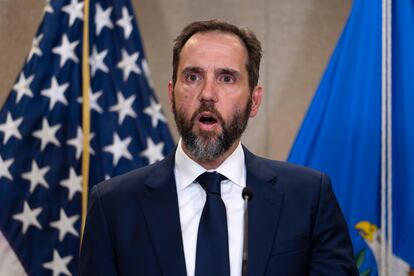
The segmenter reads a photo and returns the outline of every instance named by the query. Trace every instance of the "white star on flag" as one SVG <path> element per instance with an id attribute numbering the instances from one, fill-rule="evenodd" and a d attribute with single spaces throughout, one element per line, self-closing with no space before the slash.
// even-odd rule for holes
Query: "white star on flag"
<path id="1" fill-rule="evenodd" d="M 97 52 L 96 45 L 93 46 L 92 54 L 89 59 L 89 64 L 91 65 L 92 77 L 94 76 L 97 70 L 100 70 L 106 73 L 110 72 L 104 61 L 104 59 L 106 56 L 108 52 L 108 50 L 104 50 L 99 53 Z"/>
<path id="2" fill-rule="evenodd" d="M 77 237 L 79 236 L 78 232 L 76 231 L 74 227 L 74 223 L 79 219 L 79 215 L 74 215 L 70 217 L 68 217 L 63 209 L 60 209 L 60 216 L 59 220 L 51 222 L 50 225 L 52 227 L 58 229 L 59 233 L 59 240 L 61 243 L 67 234 L 71 234 Z"/>
<path id="3" fill-rule="evenodd" d="M 75 147 L 76 153 L 76 159 L 79 159 L 81 155 L 83 148 L 83 132 L 81 127 L 78 127 L 77 130 L 77 136 L 67 141 L 67 144 L 72 146 Z M 89 142 L 93 139 L 94 135 L 94 133 L 90 133 L 89 138 Z M 90 154 L 94 155 L 94 151 L 92 147 L 91 146 L 89 147 L 90 153 Z"/>
<path id="4" fill-rule="evenodd" d="M 29 76 L 26 80 L 26 78 L 23 72 L 22 72 L 19 77 L 19 79 L 17 83 L 13 86 L 13 90 L 15 90 L 17 94 L 16 99 L 16 103 L 18 103 L 24 95 L 28 96 L 29 97 L 33 97 L 33 94 L 30 88 L 30 85 L 34 78 L 34 76 L 33 75 Z"/>
<path id="5" fill-rule="evenodd" d="M 117 68 L 121 69 L 123 72 L 123 80 L 126 81 L 131 73 L 132 72 L 136 73 L 137 74 L 141 74 L 141 70 L 136 63 L 139 57 L 139 52 L 136 52 L 131 55 L 129 55 L 127 51 L 124 49 L 122 49 L 122 60 L 117 64 Z"/>
<path id="6" fill-rule="evenodd" d="M 151 76 L 151 72 L 149 68 L 149 66 L 145 58 L 143 58 L 141 64 L 141 66 L 144 72 L 144 74 L 147 80 L 147 82 L 152 89 L 153 87 L 153 82 Z"/>
<path id="7" fill-rule="evenodd" d="M 153 128 L 157 127 L 158 123 L 158 121 L 166 122 L 166 119 L 162 113 L 161 106 L 161 104 L 157 103 L 151 96 L 150 101 L 150 106 L 149 106 L 144 109 L 144 113 L 149 114 L 147 115 L 151 116 L 152 122 L 152 126 Z"/>
<path id="8" fill-rule="evenodd" d="M 46 147 L 48 143 L 51 143 L 57 146 L 61 146 L 55 135 L 61 126 L 61 124 L 57 124 L 53 126 L 50 126 L 46 118 L 43 118 L 42 125 L 42 129 L 33 132 L 33 136 L 41 140 L 41 151 L 43 151 L 45 147 Z"/>
<path id="9" fill-rule="evenodd" d="M 61 59 L 60 60 L 60 67 L 62 68 L 68 59 L 72 60 L 73 62 L 78 63 L 79 61 L 75 53 L 75 49 L 76 47 L 79 43 L 79 41 L 70 42 L 67 35 L 65 33 L 62 38 L 62 42 L 60 46 L 55 47 L 52 49 L 52 53 L 60 55 Z"/>
<path id="10" fill-rule="evenodd" d="M 38 185 L 40 185 L 46 188 L 47 189 L 49 189 L 49 186 L 46 181 L 45 178 L 46 173 L 50 170 L 50 166 L 46 166 L 40 169 L 35 160 L 32 160 L 32 166 L 31 171 L 22 174 L 21 177 L 26 180 L 30 182 L 30 193 L 34 193 L 33 192 Z"/>
<path id="11" fill-rule="evenodd" d="M 68 14 L 69 16 L 69 27 L 71 27 L 74 23 L 76 19 L 77 19 L 83 20 L 83 7 L 84 3 L 83 2 L 79 2 L 76 0 L 71 0 L 71 3 L 68 5 L 62 7 L 62 11 Z"/>
<path id="12" fill-rule="evenodd" d="M 117 19 L 116 25 L 117 25 L 123 28 L 124 32 L 124 36 L 127 40 L 132 32 L 132 24 L 131 22 L 133 17 L 129 15 L 128 10 L 126 7 L 123 7 L 122 12 L 122 18 L 118 20 Z"/>
<path id="13" fill-rule="evenodd" d="M 8 180 L 13 180 L 13 178 L 11 174 L 10 173 L 9 169 L 12 164 L 14 160 L 15 159 L 11 158 L 7 160 L 3 160 L 1 156 L 0 157 L 0 180 L 1 178 L 2 177 L 10 179 Z"/>
<path id="14" fill-rule="evenodd" d="M 72 275 L 68 269 L 67 267 L 71 260 L 72 260 L 73 256 L 67 256 L 63 258 L 61 257 L 56 249 L 54 249 L 53 252 L 53 260 L 49 262 L 43 263 L 43 267 L 47 269 L 52 270 L 53 274 L 53 276 L 59 276 L 60 274 L 71 275 Z"/>
<path id="15" fill-rule="evenodd" d="M 42 56 L 42 52 L 39 46 L 40 42 L 42 39 L 44 35 L 43 34 L 39 34 L 38 36 L 33 39 L 32 43 L 32 47 L 30 51 L 27 59 L 28 61 L 31 60 L 32 56 L 35 55 Z"/>
<path id="16" fill-rule="evenodd" d="M 149 163 L 150 164 L 155 163 L 155 162 L 163 159 L 164 157 L 164 155 L 162 153 L 164 146 L 164 142 L 160 142 L 157 144 L 156 145 L 150 137 L 148 137 L 147 140 L 147 148 L 140 153 L 140 156 L 142 156 L 148 159 Z"/>
<path id="17" fill-rule="evenodd" d="M 82 193 L 82 177 L 80 174 L 79 177 L 76 173 L 76 172 L 72 166 L 70 169 L 69 178 L 66 179 L 61 181 L 60 184 L 63 188 L 64 187 L 68 189 L 68 197 L 69 201 L 72 200 L 76 192 Z"/>
<path id="18" fill-rule="evenodd" d="M 45 89 L 41 91 L 41 95 L 48 97 L 49 97 L 50 101 L 49 104 L 49 110 L 52 110 L 54 106 L 57 102 L 59 102 L 65 105 L 69 105 L 68 104 L 67 100 L 64 94 L 68 87 L 69 87 L 69 83 L 65 83 L 61 85 L 58 84 L 56 77 L 53 77 L 51 81 L 51 87 L 47 89 Z"/>
<path id="19" fill-rule="evenodd" d="M 94 21 L 95 19 L 96 31 L 98 37 L 104 27 L 107 27 L 111 29 L 113 28 L 113 24 L 110 18 L 110 17 L 113 7 L 109 7 L 105 10 L 103 10 L 101 6 L 97 3 L 95 7 L 96 7 L 96 11 Z"/>
<path id="20" fill-rule="evenodd" d="M 102 113 L 103 111 L 98 102 L 99 97 L 103 94 L 102 90 L 92 93 L 91 87 L 88 91 L 89 91 L 89 98 L 90 102 L 89 102 L 91 111 L 92 110 L 94 110 L 99 113 Z M 76 100 L 80 103 L 82 103 L 84 98 L 80 97 Z"/>
<path id="21" fill-rule="evenodd" d="M 39 215 L 43 208 L 39 207 L 35 209 L 31 209 L 27 202 L 25 200 L 22 213 L 17 214 L 13 215 L 13 219 L 20 221 L 22 224 L 22 230 L 23 234 L 25 234 L 30 226 L 33 226 L 39 229 L 43 229 L 42 228 L 38 220 L 37 221 L 37 216 Z"/>
<path id="22" fill-rule="evenodd" d="M 0 124 L 0 131 L 4 133 L 3 145 L 5 145 L 11 137 L 14 137 L 18 139 L 22 139 L 21 133 L 19 132 L 18 128 L 24 119 L 22 117 L 15 120 L 14 121 L 9 111 L 7 114 L 6 122 L 2 124 Z"/>
<path id="23" fill-rule="evenodd" d="M 103 150 L 112 154 L 113 156 L 113 166 L 116 166 L 119 160 L 119 159 L 123 157 L 127 159 L 132 160 L 132 156 L 128 150 L 128 147 L 132 139 L 131 137 L 127 137 L 123 140 L 121 140 L 117 133 L 114 133 L 113 138 L 113 144 L 105 147 L 104 146 Z"/>
<path id="24" fill-rule="evenodd" d="M 134 110 L 132 106 L 134 101 L 136 97 L 136 95 L 132 95 L 126 99 L 124 97 L 122 93 L 118 91 L 117 96 L 117 104 L 112 106 L 111 106 L 109 110 L 114 112 L 118 112 L 119 114 L 118 122 L 119 122 L 120 126 L 127 116 L 129 116 L 136 119 L 137 115 Z"/>

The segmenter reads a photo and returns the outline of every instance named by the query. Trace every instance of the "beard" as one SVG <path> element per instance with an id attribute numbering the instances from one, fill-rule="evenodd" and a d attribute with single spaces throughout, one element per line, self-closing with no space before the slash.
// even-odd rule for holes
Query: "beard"
<path id="1" fill-rule="evenodd" d="M 207 162 L 218 158 L 228 151 L 235 141 L 239 139 L 246 128 L 248 121 L 252 105 L 252 98 L 250 96 L 244 110 L 237 109 L 230 120 L 227 123 L 216 109 L 213 102 L 201 102 L 200 106 L 193 114 L 190 120 L 186 119 L 185 113 L 182 107 L 177 110 L 175 100 L 173 100 L 173 111 L 177 127 L 184 144 L 194 158 L 199 161 Z M 197 134 L 193 129 L 197 116 L 202 112 L 209 112 L 213 114 L 217 117 L 218 122 L 221 126 L 221 132 L 208 132 L 200 130 Z"/>

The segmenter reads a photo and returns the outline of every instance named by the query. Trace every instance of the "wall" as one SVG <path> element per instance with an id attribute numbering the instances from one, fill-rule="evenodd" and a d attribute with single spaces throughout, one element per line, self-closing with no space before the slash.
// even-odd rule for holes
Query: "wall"
<path id="1" fill-rule="evenodd" d="M 352 4 L 351 0 L 218 0 L 201 1 L 181 0 L 133 0 L 134 5 L 158 98 L 162 103 L 174 135 L 177 139 L 174 122 L 168 106 L 167 91 L 167 83 L 171 76 L 171 52 L 173 40 L 183 26 L 193 21 L 215 18 L 226 20 L 239 25 L 246 26 L 255 31 L 258 37 L 263 42 L 264 58 L 261 67 L 261 76 L 259 82 L 264 86 L 265 98 L 258 116 L 251 121 L 242 141 L 254 152 L 275 159 L 285 159 L 311 99 L 325 68 L 349 13 Z M 32 40 L 42 17 L 43 1 L 35 0 L 0 0 L 0 103 L 4 102 L 19 72 L 30 49 Z"/>

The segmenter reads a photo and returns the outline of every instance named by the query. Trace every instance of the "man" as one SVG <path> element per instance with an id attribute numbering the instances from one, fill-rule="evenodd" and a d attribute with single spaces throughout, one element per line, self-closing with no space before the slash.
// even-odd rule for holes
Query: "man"
<path id="1" fill-rule="evenodd" d="M 240 139 L 249 118 L 257 114 L 262 98 L 262 87 L 258 85 L 261 50 L 260 43 L 252 32 L 224 22 L 214 21 L 194 22 L 187 26 L 175 41 L 173 56 L 173 78 L 167 87 L 178 130 L 182 137 L 175 151 L 158 163 L 139 169 L 97 185 L 92 190 L 81 254 L 80 275 L 241 275 L 243 248 L 248 248 L 247 272 L 250 276 L 269 275 L 358 275 L 353 258 L 352 247 L 346 224 L 333 193 L 329 179 L 326 175 L 312 170 L 255 156 L 240 144 Z M 248 243 L 243 245 L 244 227 L 242 189 L 247 186 L 253 191 L 248 207 Z M 214 191 L 209 190 L 215 185 L 219 188 Z"/>

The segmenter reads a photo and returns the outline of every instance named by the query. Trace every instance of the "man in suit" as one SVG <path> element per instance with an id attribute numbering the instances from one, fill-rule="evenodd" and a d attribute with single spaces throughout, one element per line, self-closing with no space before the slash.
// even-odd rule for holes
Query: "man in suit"
<path id="1" fill-rule="evenodd" d="M 345 221 L 332 190 L 329 178 L 320 172 L 286 163 L 264 159 L 253 154 L 241 145 L 240 139 L 249 119 L 257 114 L 262 98 L 262 87 L 258 85 L 260 59 L 262 55 L 260 43 L 252 32 L 225 22 L 214 20 L 190 23 L 175 40 L 173 52 L 173 76 L 168 88 L 172 109 L 181 138 L 175 150 L 162 161 L 111 179 L 95 186 L 92 190 L 81 252 L 80 275 L 227 275 L 242 275 L 243 248 L 248 248 L 247 274 L 251 276 L 275 275 L 359 275 L 353 259 L 352 247 Z M 248 204 L 248 243 L 243 243 L 244 204 L 241 191 L 247 186 L 252 190 L 252 197 Z"/>

